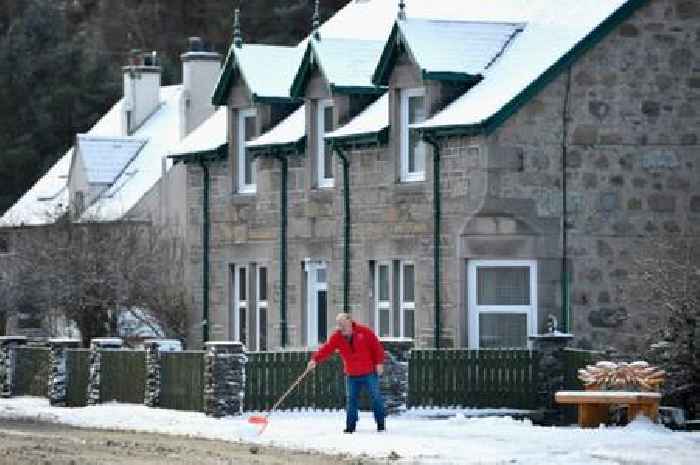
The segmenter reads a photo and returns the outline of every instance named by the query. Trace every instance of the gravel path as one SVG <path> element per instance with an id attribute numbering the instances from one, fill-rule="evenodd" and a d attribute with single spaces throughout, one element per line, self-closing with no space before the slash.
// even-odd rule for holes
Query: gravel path
<path id="1" fill-rule="evenodd" d="M 334 456 L 290 451 L 283 449 L 245 444 L 166 435 L 82 429 L 58 424 L 1 420 L 0 425 L 0 465 L 170 465 L 174 463 L 186 465 L 297 465 L 371 465 L 373 461 L 343 456 Z"/>

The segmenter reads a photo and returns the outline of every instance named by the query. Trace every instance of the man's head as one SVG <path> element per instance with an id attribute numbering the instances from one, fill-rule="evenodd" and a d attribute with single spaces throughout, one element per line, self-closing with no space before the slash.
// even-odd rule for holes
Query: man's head
<path id="1" fill-rule="evenodd" d="M 345 336 L 350 336 L 352 333 L 352 320 L 351 316 L 347 313 L 341 313 L 337 315 L 336 320 L 337 327 L 341 332 Z"/>

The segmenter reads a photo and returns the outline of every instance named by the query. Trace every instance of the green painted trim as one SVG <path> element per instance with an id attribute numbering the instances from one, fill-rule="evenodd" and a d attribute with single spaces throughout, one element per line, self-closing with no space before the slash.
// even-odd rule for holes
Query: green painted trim
<path id="1" fill-rule="evenodd" d="M 279 160 L 281 164 L 280 207 L 280 215 L 281 219 L 280 226 L 280 274 L 279 278 L 280 282 L 280 347 L 285 348 L 287 344 L 287 224 L 288 220 L 287 195 L 288 171 L 288 158 L 277 152 L 272 155 Z"/>
<path id="2" fill-rule="evenodd" d="M 378 131 L 366 133 L 348 135 L 346 136 L 331 138 L 326 137 L 324 138 L 333 144 L 340 145 L 369 145 L 380 144 L 384 145 L 388 143 L 390 126 L 388 126 Z"/>
<path id="3" fill-rule="evenodd" d="M 203 344 L 209 340 L 209 242 L 210 229 L 209 206 L 210 175 L 209 168 L 205 159 L 201 159 L 200 162 L 203 172 L 203 195 L 202 206 L 203 210 L 202 227 L 203 269 L 202 279 L 203 291 L 202 324 L 202 330 Z"/>
<path id="4" fill-rule="evenodd" d="M 255 147 L 249 147 L 248 150 L 256 157 L 268 155 L 273 155 L 277 153 L 286 155 L 290 155 L 299 152 L 304 153 L 306 148 L 306 136 L 302 136 L 298 141 L 283 144 L 259 146 Z"/>
<path id="5" fill-rule="evenodd" d="M 421 71 L 423 80 L 446 81 L 475 82 L 481 81 L 482 77 L 481 75 L 474 75 L 466 73 L 460 72 L 436 71 L 428 71 L 424 69 Z"/>
<path id="6" fill-rule="evenodd" d="M 336 143 L 331 142 L 331 148 L 338 156 L 343 166 L 344 198 L 344 251 L 343 274 L 343 309 L 344 313 L 351 313 L 349 304 L 350 272 L 350 244 L 351 235 L 350 196 L 350 179 L 349 160 L 347 156 L 344 152 L 344 147 Z"/>
<path id="7" fill-rule="evenodd" d="M 334 93 L 349 95 L 360 94 L 382 94 L 386 91 L 386 87 L 370 86 L 343 86 L 331 84 L 331 92 Z"/>
<path id="8" fill-rule="evenodd" d="M 259 96 L 254 93 L 252 97 L 253 103 L 268 104 L 283 104 L 296 103 L 300 102 L 300 99 L 289 97 L 277 97 L 263 96 Z"/>
<path id="9" fill-rule="evenodd" d="M 227 104 L 228 97 L 233 79 L 235 68 L 235 60 L 234 47 L 230 47 L 225 63 L 212 97 L 212 104 L 215 106 L 222 106 Z"/>
<path id="10" fill-rule="evenodd" d="M 456 125 L 428 128 L 424 129 L 440 136 L 457 135 L 471 135 L 483 133 L 489 134 L 495 130 L 527 103 L 547 85 L 574 63 L 586 52 L 595 46 L 615 28 L 628 18 L 650 0 L 629 0 L 607 18 L 548 69 L 534 81 L 496 113 L 481 123 L 469 125 Z"/>
<path id="11" fill-rule="evenodd" d="M 377 86 L 388 86 L 390 75 L 396 60 L 395 50 L 401 46 L 398 40 L 399 28 L 398 24 L 394 22 L 390 35 L 386 43 L 372 77 L 372 82 Z"/>
<path id="12" fill-rule="evenodd" d="M 167 157 L 173 160 L 174 163 L 182 163 L 186 164 L 193 163 L 198 163 L 202 160 L 209 162 L 212 162 L 222 160 L 226 158 L 228 153 L 228 143 L 224 144 L 215 149 L 203 151 L 193 152 L 185 154 L 175 155 L 171 155 Z"/>
<path id="13" fill-rule="evenodd" d="M 311 58 L 313 52 L 311 40 L 307 46 L 307 47 L 300 65 L 295 76 L 290 89 L 290 96 L 293 98 L 303 98 L 307 79 L 313 69 L 314 64 L 312 63 Z"/>

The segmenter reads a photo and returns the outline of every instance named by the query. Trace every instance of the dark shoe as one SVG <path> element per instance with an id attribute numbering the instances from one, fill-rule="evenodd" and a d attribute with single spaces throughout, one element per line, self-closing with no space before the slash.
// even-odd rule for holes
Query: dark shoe
<path id="1" fill-rule="evenodd" d="M 347 428 L 343 430 L 343 433 L 350 434 L 354 433 L 355 431 L 355 429 L 353 428 Z"/>
<path id="2" fill-rule="evenodd" d="M 382 423 L 377 426 L 377 431 L 380 432 L 384 432 L 385 430 L 385 425 Z"/>

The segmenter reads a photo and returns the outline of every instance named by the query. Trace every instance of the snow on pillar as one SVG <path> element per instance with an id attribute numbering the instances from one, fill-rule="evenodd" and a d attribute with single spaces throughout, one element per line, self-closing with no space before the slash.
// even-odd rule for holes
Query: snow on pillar
<path id="1" fill-rule="evenodd" d="M 66 402 L 68 377 L 66 364 L 67 360 L 67 350 L 80 347 L 80 340 L 74 339 L 49 339 L 49 345 L 50 351 L 49 358 L 49 376 L 48 385 L 50 406 L 65 406 Z"/>
<path id="2" fill-rule="evenodd" d="M 144 345 L 146 356 L 146 381 L 144 405 L 151 407 L 158 407 L 160 404 L 161 378 L 161 368 L 160 345 L 157 340 L 147 340 Z"/>
<path id="3" fill-rule="evenodd" d="M 206 350 L 204 380 L 205 385 L 204 392 L 204 405 L 206 416 L 221 417 L 229 415 L 241 415 L 243 410 L 245 390 L 245 366 L 247 362 L 247 355 L 241 342 L 225 342 L 219 341 L 205 343 Z"/>
<path id="4" fill-rule="evenodd" d="M 11 397 L 13 393 L 15 368 L 15 348 L 26 344 L 27 338 L 22 336 L 4 336 L 0 338 L 0 397 L 5 398 Z"/>
<path id="5" fill-rule="evenodd" d="M 89 360 L 89 375 L 88 382 L 87 405 L 95 405 L 100 403 L 101 395 L 101 351 L 111 349 L 120 349 L 123 344 L 122 338 L 95 338 L 91 340 Z"/>
<path id="6" fill-rule="evenodd" d="M 381 341 L 384 347 L 385 351 L 384 373 L 380 380 L 380 385 L 385 404 L 385 410 L 388 415 L 399 414 L 406 409 L 408 394 L 408 367 L 410 352 L 413 347 L 414 343 L 413 339 L 405 338 L 382 338 Z"/>

